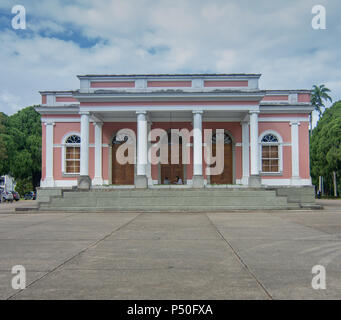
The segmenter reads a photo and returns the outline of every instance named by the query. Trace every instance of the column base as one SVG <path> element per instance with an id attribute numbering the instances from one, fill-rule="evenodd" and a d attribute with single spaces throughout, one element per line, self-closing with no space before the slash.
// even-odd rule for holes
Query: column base
<path id="1" fill-rule="evenodd" d="M 77 183 L 77 185 L 78 189 L 83 190 L 89 190 L 91 186 L 91 180 L 89 176 L 87 175 L 81 175 L 83 176 L 78 176 Z"/>
<path id="2" fill-rule="evenodd" d="M 99 186 L 104 184 L 103 181 L 103 179 L 98 177 L 95 177 L 92 182 L 93 185 L 95 185 Z"/>
<path id="3" fill-rule="evenodd" d="M 204 177 L 201 175 L 195 175 L 194 177 L 193 175 L 192 184 L 193 188 L 204 188 Z"/>
<path id="4" fill-rule="evenodd" d="M 259 175 L 251 175 L 249 178 L 249 186 L 252 187 L 261 187 L 261 176 Z"/>
<path id="5" fill-rule="evenodd" d="M 135 178 L 135 187 L 139 189 L 147 188 L 148 186 L 148 180 L 146 176 L 144 175 L 137 175 Z"/>
<path id="6" fill-rule="evenodd" d="M 51 188 L 55 187 L 55 182 L 53 178 L 51 177 L 46 177 L 46 178 L 41 184 L 42 187 L 46 187 Z"/>

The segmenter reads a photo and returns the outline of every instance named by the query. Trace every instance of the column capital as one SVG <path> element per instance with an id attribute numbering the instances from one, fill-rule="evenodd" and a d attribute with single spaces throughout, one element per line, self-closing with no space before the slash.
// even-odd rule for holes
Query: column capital
<path id="1" fill-rule="evenodd" d="M 88 111 L 80 111 L 79 114 L 82 115 L 90 115 L 90 112 Z"/>
<path id="2" fill-rule="evenodd" d="M 142 114 L 146 115 L 147 113 L 147 111 L 143 110 L 141 111 L 136 111 L 136 113 L 137 115 Z"/>
<path id="3" fill-rule="evenodd" d="M 93 122 L 93 125 L 96 126 L 96 125 L 99 126 L 103 126 L 103 122 L 99 121 L 95 122 Z"/>
<path id="4" fill-rule="evenodd" d="M 195 114 L 203 114 L 203 111 L 201 110 L 192 110 L 192 113 Z"/>
<path id="5" fill-rule="evenodd" d="M 249 110 L 249 114 L 258 114 L 261 112 L 258 110 Z"/>
<path id="6" fill-rule="evenodd" d="M 45 127 L 46 126 L 50 125 L 55 126 L 55 123 L 51 121 L 46 121 L 48 122 L 44 122 Z"/>
<path id="7" fill-rule="evenodd" d="M 289 125 L 290 123 L 290 127 L 291 126 L 297 125 L 298 127 L 300 124 L 300 122 L 298 121 L 290 121 Z"/>

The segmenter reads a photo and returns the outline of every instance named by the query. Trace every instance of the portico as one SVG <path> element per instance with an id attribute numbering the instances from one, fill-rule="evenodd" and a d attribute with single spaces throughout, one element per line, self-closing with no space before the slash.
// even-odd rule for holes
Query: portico
<path id="1" fill-rule="evenodd" d="M 144 189 L 157 185 L 162 185 L 166 176 L 173 181 L 178 175 L 186 186 L 193 188 L 204 188 L 209 186 L 232 185 L 259 187 L 263 186 L 310 185 L 308 124 L 311 108 L 309 90 L 291 90 L 265 91 L 258 88 L 259 75 L 250 74 L 230 75 L 96 75 L 80 76 L 80 89 L 76 91 L 58 92 L 42 91 L 42 105 L 36 109 L 42 114 L 43 130 L 43 187 L 68 187 L 77 186 L 81 189 L 88 189 L 95 186 L 124 186 Z M 153 130 L 164 131 L 171 136 L 174 132 L 190 131 L 190 140 L 184 140 L 182 135 L 178 146 L 180 163 L 155 163 L 148 153 L 155 148 L 167 150 L 170 161 L 175 149 L 173 141 L 167 140 L 167 148 L 151 137 Z M 217 157 L 218 132 L 223 134 L 222 151 L 223 155 L 222 172 L 211 175 L 213 164 L 208 159 Z M 134 161 L 122 164 L 115 156 L 123 147 Z M 213 131 L 210 140 L 205 141 L 207 129 Z M 212 155 L 208 156 L 211 144 Z"/>

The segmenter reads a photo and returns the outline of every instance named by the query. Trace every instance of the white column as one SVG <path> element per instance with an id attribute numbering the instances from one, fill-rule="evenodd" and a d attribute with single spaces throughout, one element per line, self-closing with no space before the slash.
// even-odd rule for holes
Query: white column
<path id="1" fill-rule="evenodd" d="M 147 112 L 143 111 L 141 112 L 137 112 L 137 175 L 140 176 L 146 176 L 147 156 L 148 152 L 147 147 L 147 122 L 146 113 Z"/>
<path id="2" fill-rule="evenodd" d="M 193 111 L 193 163 L 194 161 L 193 170 L 193 175 L 196 176 L 202 176 L 202 144 L 202 115 L 203 111 Z"/>
<path id="3" fill-rule="evenodd" d="M 251 175 L 259 175 L 259 169 L 258 148 L 258 111 L 251 111 L 250 114 L 250 144 L 251 148 L 250 153 L 251 151 Z"/>
<path id="4" fill-rule="evenodd" d="M 299 127 L 300 123 L 296 121 L 297 122 L 292 122 L 290 123 L 291 129 L 291 136 L 292 156 L 292 184 L 295 184 L 296 181 L 300 179 L 299 170 Z"/>
<path id="5" fill-rule="evenodd" d="M 94 123 L 95 135 L 95 174 L 93 182 L 94 185 L 103 185 L 102 170 L 102 129 L 103 123 L 101 122 L 96 122 Z"/>
<path id="6" fill-rule="evenodd" d="M 249 140 L 249 125 L 248 121 L 243 121 L 241 122 L 242 128 L 242 173 L 243 175 L 242 180 L 242 184 L 247 186 L 249 178 L 250 174 L 249 161 L 250 153 L 249 149 L 250 145 Z"/>
<path id="7" fill-rule="evenodd" d="M 81 151 L 80 168 L 80 176 L 88 176 L 89 174 L 89 112 L 81 112 L 81 148 L 80 153 Z"/>
<path id="8" fill-rule="evenodd" d="M 148 162 L 146 170 L 146 174 L 148 181 L 148 185 L 153 185 L 153 182 L 151 172 L 151 159 L 148 159 Z M 151 126 L 152 124 L 149 120 L 147 123 L 147 136 L 149 137 L 151 129 Z M 150 149 L 152 145 L 151 141 L 148 138 L 147 145 L 147 150 L 151 150 Z"/>
<path id="9" fill-rule="evenodd" d="M 54 162 L 53 152 L 54 146 L 53 148 L 54 142 L 54 127 L 55 123 L 51 122 L 47 122 L 46 124 L 45 122 L 46 130 L 46 135 L 45 133 L 46 139 L 46 160 L 45 158 L 46 164 L 45 162 L 46 168 L 46 176 L 44 181 L 43 184 L 45 187 L 53 187 L 55 186 L 53 174 L 53 160 Z"/>

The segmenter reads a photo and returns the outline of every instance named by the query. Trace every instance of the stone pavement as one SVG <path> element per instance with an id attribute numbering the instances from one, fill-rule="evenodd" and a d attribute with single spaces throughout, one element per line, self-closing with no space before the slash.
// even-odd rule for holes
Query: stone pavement
<path id="1" fill-rule="evenodd" d="M 209 213 L 26 213 L 19 214 L 11 211 L 14 206 L 26 204 L 22 202 L 5 207 L 0 203 L 0 299 L 341 299 L 341 200 L 323 200 L 326 210 L 305 211 Z M 19 291 L 11 288 L 11 268 L 15 265 L 24 265 L 27 275 L 27 289 Z M 314 265 L 324 265 L 327 275 L 327 290 L 314 290 L 311 285 L 313 276 L 312 269 Z"/>

